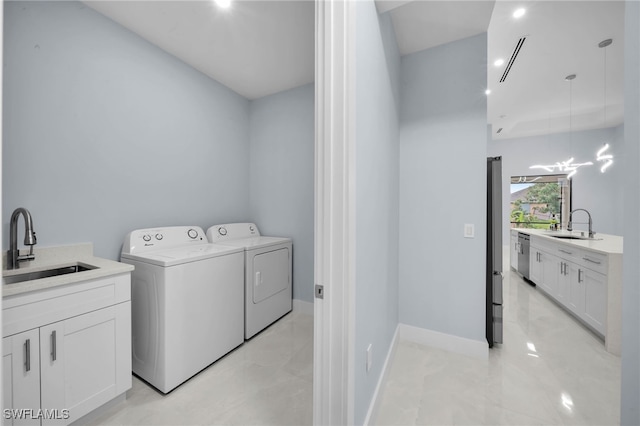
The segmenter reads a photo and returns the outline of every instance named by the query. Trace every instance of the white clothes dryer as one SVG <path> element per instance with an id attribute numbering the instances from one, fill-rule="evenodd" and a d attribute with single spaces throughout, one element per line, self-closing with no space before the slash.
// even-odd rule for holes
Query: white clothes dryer
<path id="1" fill-rule="evenodd" d="M 166 394 L 244 342 L 244 254 L 241 248 L 208 243 L 202 229 L 196 225 L 134 230 L 125 237 L 121 255 L 121 262 L 136 266 L 132 276 L 132 367 L 135 374 L 162 392 Z"/>
<path id="2" fill-rule="evenodd" d="M 244 306 L 245 324 L 244 339 L 249 339 L 288 313 L 292 310 L 292 240 L 288 238 L 261 236 L 257 226 L 253 223 L 234 223 L 211 226 L 207 231 L 207 238 L 212 243 L 238 247 L 244 249 L 245 255 L 245 279 L 244 286 L 245 302 Z"/>

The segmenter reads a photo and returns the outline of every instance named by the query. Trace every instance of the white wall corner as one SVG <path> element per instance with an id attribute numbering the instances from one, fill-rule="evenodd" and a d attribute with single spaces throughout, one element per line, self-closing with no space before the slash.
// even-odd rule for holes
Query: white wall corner
<path id="1" fill-rule="evenodd" d="M 421 328 L 404 324 L 399 324 L 399 338 L 427 346 L 446 350 L 448 351 L 481 359 L 488 359 L 489 355 L 489 348 L 487 342 L 474 340 Z"/>
<path id="2" fill-rule="evenodd" d="M 399 335 L 400 324 L 397 326 L 381 372 L 380 376 L 370 403 L 368 411 L 364 422 L 364 426 L 368 426 L 376 417 L 378 410 L 378 400 L 380 391 L 388 376 L 391 367 L 391 363 L 395 356 Z"/>
<path id="3" fill-rule="evenodd" d="M 292 303 L 293 312 L 298 313 L 300 313 L 313 316 L 314 314 L 314 304 L 311 302 L 309 302 L 297 299 L 293 299 L 293 305 Z"/>

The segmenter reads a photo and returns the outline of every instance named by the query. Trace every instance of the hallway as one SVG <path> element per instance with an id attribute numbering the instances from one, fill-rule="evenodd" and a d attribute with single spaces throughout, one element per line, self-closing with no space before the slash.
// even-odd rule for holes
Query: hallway
<path id="1" fill-rule="evenodd" d="M 399 342 L 388 378 L 382 388 L 376 415 L 372 423 L 378 425 L 458 424 L 493 425 L 537 424 L 542 425 L 608 425 L 619 424 L 620 396 L 620 358 L 608 353 L 599 339 L 534 287 L 526 283 L 513 271 L 508 271 L 508 257 L 505 262 L 504 299 L 504 344 L 490 350 L 489 360 L 482 360 L 427 347 L 405 341 Z"/>

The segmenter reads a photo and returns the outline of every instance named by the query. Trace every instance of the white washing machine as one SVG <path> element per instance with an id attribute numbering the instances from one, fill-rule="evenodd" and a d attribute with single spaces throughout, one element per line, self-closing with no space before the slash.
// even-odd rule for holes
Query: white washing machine
<path id="1" fill-rule="evenodd" d="M 245 258 L 244 290 L 245 300 L 244 308 L 245 322 L 244 338 L 249 339 L 292 310 L 292 240 L 288 238 L 261 236 L 257 226 L 252 223 L 234 223 L 212 226 L 206 231 L 209 242 L 244 248 Z"/>
<path id="2" fill-rule="evenodd" d="M 132 367 L 135 374 L 162 392 L 167 393 L 244 342 L 244 254 L 241 248 L 208 243 L 202 228 L 195 226 L 179 226 L 160 228 L 134 230 L 126 236 L 121 253 L 121 262 L 136 266 L 132 276 Z"/>

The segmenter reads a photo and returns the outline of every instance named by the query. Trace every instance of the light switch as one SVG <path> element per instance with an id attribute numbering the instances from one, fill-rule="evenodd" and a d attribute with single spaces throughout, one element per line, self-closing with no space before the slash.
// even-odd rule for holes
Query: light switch
<path id="1" fill-rule="evenodd" d="M 464 237 L 467 238 L 474 238 L 474 224 L 465 224 L 464 227 Z"/>

